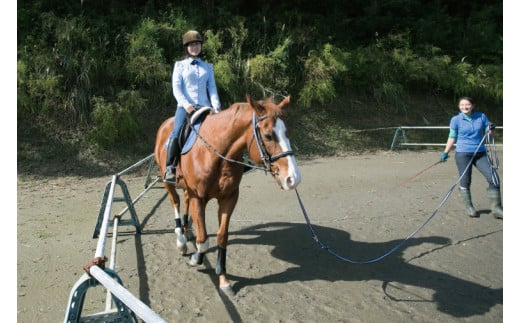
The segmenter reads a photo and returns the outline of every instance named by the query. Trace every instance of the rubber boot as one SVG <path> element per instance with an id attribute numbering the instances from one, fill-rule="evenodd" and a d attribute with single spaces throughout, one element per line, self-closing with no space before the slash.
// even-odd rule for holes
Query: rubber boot
<path id="1" fill-rule="evenodd" d="M 503 217 L 503 211 L 502 207 L 500 189 L 498 188 L 488 188 L 487 191 L 491 204 L 491 208 L 492 214 L 496 219 L 502 219 Z"/>
<path id="2" fill-rule="evenodd" d="M 167 147 L 166 169 L 165 171 L 164 180 L 169 181 L 173 181 L 175 178 L 175 163 L 178 156 L 180 152 L 180 148 L 177 137 L 169 137 Z"/>
<path id="3" fill-rule="evenodd" d="M 462 199 L 465 204 L 467 215 L 470 217 L 478 217 L 478 215 L 476 211 L 473 206 L 472 201 L 470 190 L 466 188 L 459 188 L 459 193 Z"/>

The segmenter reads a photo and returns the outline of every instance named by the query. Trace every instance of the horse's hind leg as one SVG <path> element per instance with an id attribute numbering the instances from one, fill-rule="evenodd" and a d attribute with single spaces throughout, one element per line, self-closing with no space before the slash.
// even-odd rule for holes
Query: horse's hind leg
<path id="1" fill-rule="evenodd" d="M 177 248 L 182 255 L 185 255 L 187 251 L 187 240 L 183 232 L 183 229 L 181 221 L 180 212 L 180 198 L 175 189 L 168 185 L 167 187 L 169 198 L 174 210 L 175 220 L 175 233 L 177 238 L 176 243 Z"/>
<path id="2" fill-rule="evenodd" d="M 189 213 L 189 198 L 188 193 L 184 190 L 183 197 L 183 202 L 184 206 L 183 211 L 184 211 L 183 218 L 183 232 L 187 240 L 193 240 L 195 237 L 192 226 L 192 221 L 190 220 Z"/>

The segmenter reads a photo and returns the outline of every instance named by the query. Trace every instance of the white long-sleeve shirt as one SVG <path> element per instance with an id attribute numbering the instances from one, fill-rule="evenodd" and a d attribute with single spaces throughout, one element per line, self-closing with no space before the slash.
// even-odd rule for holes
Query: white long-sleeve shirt
<path id="1" fill-rule="evenodd" d="M 197 106 L 210 106 L 216 109 L 220 109 L 221 105 L 217 90 L 216 84 L 214 76 L 213 66 L 199 58 L 194 59 L 189 57 L 175 63 L 172 75 L 172 80 L 173 94 L 177 102 L 178 106 L 185 108 L 190 105 Z"/>

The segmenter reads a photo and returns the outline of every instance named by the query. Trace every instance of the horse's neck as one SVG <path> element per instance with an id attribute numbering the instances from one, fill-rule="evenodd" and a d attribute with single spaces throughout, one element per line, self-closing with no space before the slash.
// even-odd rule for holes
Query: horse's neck
<path id="1" fill-rule="evenodd" d="M 213 142 L 217 150 L 229 158 L 237 158 L 241 157 L 248 144 L 248 140 L 252 139 L 252 109 L 237 104 L 221 112 L 219 115 L 215 116 L 214 122 L 206 130 L 208 138 L 211 138 L 211 142 Z"/>

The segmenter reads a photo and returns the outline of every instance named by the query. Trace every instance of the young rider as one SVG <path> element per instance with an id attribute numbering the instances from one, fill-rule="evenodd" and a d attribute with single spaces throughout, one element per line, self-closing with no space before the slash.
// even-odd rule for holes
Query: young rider
<path id="1" fill-rule="evenodd" d="M 184 34 L 182 39 L 185 58 L 175 63 L 172 75 L 172 82 L 173 94 L 177 102 L 174 127 L 167 141 L 167 149 L 166 170 L 163 178 L 168 181 L 174 180 L 175 176 L 175 164 L 177 159 L 180 154 L 180 148 L 178 140 L 183 125 L 187 117 L 191 115 L 199 108 L 204 106 L 208 106 L 212 107 L 214 112 L 220 112 L 221 105 L 214 77 L 213 66 L 201 59 L 203 39 L 200 33 L 194 30 L 190 30 Z"/>

